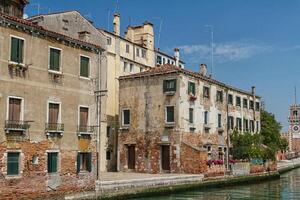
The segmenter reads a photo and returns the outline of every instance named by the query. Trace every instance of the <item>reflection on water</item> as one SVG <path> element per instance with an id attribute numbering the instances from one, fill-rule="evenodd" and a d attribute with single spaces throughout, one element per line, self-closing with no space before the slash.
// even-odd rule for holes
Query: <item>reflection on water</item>
<path id="1" fill-rule="evenodd" d="M 250 184 L 237 186 L 232 186 L 224 187 L 220 188 L 202 189 L 180 193 L 173 194 L 165 196 L 161 196 L 145 198 L 137 199 L 136 200 L 192 200 L 222 200 L 245 199 L 249 199 L 253 200 L 260 199 L 280 199 L 293 200 L 300 199 L 300 168 L 289 172 L 282 175 L 280 179 L 275 180 L 258 182 L 254 184 Z"/>

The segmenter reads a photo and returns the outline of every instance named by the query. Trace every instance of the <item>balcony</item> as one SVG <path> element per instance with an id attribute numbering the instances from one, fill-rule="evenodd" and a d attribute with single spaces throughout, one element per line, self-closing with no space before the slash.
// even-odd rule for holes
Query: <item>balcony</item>
<path id="1" fill-rule="evenodd" d="M 77 126 L 77 134 L 78 136 L 85 135 L 91 135 L 94 131 L 94 126 L 83 126 L 79 125 L 81 126 Z"/>
<path id="2" fill-rule="evenodd" d="M 28 121 L 16 121 L 6 120 L 5 123 L 5 129 L 6 133 L 10 133 L 8 132 L 13 131 L 24 132 L 30 128 L 30 125 Z"/>
<path id="3" fill-rule="evenodd" d="M 64 124 L 58 123 L 46 123 L 45 126 L 45 130 L 47 134 L 48 135 L 52 133 L 58 133 L 63 134 L 64 130 Z"/>

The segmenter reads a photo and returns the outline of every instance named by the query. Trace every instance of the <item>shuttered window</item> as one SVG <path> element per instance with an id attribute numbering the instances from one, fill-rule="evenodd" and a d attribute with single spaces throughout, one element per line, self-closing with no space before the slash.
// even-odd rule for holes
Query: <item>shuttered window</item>
<path id="1" fill-rule="evenodd" d="M 208 125 L 209 121 L 209 116 L 208 111 L 204 111 L 204 124 L 207 125 Z"/>
<path id="2" fill-rule="evenodd" d="M 9 98 L 9 113 L 8 120 L 11 121 L 20 121 L 21 111 L 21 104 L 22 100 L 21 99 L 13 98 Z"/>
<path id="3" fill-rule="evenodd" d="M 209 98 L 210 96 L 210 88 L 205 86 L 203 88 L 203 97 L 205 98 Z"/>
<path id="4" fill-rule="evenodd" d="M 220 114 L 218 114 L 218 128 L 221 128 L 222 126 L 222 115 Z"/>
<path id="5" fill-rule="evenodd" d="M 130 123 L 130 110 L 126 109 L 127 110 L 123 110 L 123 125 L 129 125 Z"/>
<path id="6" fill-rule="evenodd" d="M 166 122 L 169 123 L 173 123 L 174 121 L 174 106 L 166 106 Z"/>
<path id="7" fill-rule="evenodd" d="M 232 116 L 228 116 L 228 128 L 229 130 L 233 130 L 234 126 L 234 117 Z"/>
<path id="8" fill-rule="evenodd" d="M 24 40 L 12 37 L 11 40 L 11 61 L 18 63 L 23 63 L 23 58 L 24 44 Z"/>
<path id="9" fill-rule="evenodd" d="M 248 100 L 244 98 L 243 101 L 243 108 L 248 108 Z"/>
<path id="10" fill-rule="evenodd" d="M 56 124 L 58 123 L 59 111 L 59 104 L 53 103 L 49 103 L 49 110 L 48 123 L 51 124 Z"/>
<path id="11" fill-rule="evenodd" d="M 216 101 L 219 102 L 223 102 L 223 91 L 217 91 L 216 98 L 217 98 Z"/>
<path id="12" fill-rule="evenodd" d="M 77 156 L 77 173 L 81 172 L 82 171 L 86 171 L 91 172 L 92 170 L 92 154 L 89 152 L 85 152 L 83 153 L 78 153 Z"/>
<path id="13" fill-rule="evenodd" d="M 194 123 L 194 109 L 193 108 L 189 108 L 189 123 Z"/>
<path id="14" fill-rule="evenodd" d="M 49 69 L 52 70 L 56 71 L 60 71 L 60 57 L 61 51 L 57 49 L 51 48 L 50 49 L 50 58 Z"/>
<path id="15" fill-rule="evenodd" d="M 241 97 L 237 96 L 236 99 L 236 106 L 240 107 L 241 105 Z"/>
<path id="16" fill-rule="evenodd" d="M 7 175 L 18 175 L 19 173 L 19 157 L 20 153 L 16 152 L 8 152 L 7 155 Z"/>
<path id="17" fill-rule="evenodd" d="M 229 94 L 228 95 L 228 104 L 233 105 L 233 95 Z"/>
<path id="18" fill-rule="evenodd" d="M 85 77 L 89 77 L 89 63 L 90 61 L 88 57 L 81 56 L 80 59 L 80 76 Z"/>
<path id="19" fill-rule="evenodd" d="M 57 172 L 58 160 L 58 153 L 56 152 L 50 152 L 52 153 L 48 153 L 47 160 L 48 167 L 47 169 L 48 173 L 55 173 Z"/>
<path id="20" fill-rule="evenodd" d="M 172 79 L 170 80 L 164 80 L 163 83 L 163 92 L 169 92 L 176 91 L 176 79 Z"/>
<path id="21" fill-rule="evenodd" d="M 188 82 L 188 94 L 191 95 L 195 95 L 195 83 L 191 82 Z"/>
<path id="22" fill-rule="evenodd" d="M 89 109 L 85 107 L 80 107 L 80 117 L 79 121 L 80 131 L 82 131 L 86 132 L 87 130 L 88 121 Z"/>

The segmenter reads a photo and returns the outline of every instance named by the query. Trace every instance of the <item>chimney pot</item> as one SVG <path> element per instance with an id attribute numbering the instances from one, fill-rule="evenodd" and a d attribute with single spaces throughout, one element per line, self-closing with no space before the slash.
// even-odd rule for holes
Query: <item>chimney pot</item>
<path id="1" fill-rule="evenodd" d="M 206 64 L 200 64 L 200 74 L 204 76 L 206 76 L 207 68 Z"/>
<path id="2" fill-rule="evenodd" d="M 180 57 L 179 48 L 175 48 L 174 51 L 175 64 L 178 68 L 179 65 L 179 63 Z"/>
<path id="3" fill-rule="evenodd" d="M 256 87 L 254 86 L 252 86 L 251 89 L 252 95 L 255 95 L 256 91 Z"/>
<path id="4" fill-rule="evenodd" d="M 118 36 L 120 36 L 120 14 L 116 13 L 117 14 L 114 14 L 113 24 L 114 30 L 114 34 Z"/>

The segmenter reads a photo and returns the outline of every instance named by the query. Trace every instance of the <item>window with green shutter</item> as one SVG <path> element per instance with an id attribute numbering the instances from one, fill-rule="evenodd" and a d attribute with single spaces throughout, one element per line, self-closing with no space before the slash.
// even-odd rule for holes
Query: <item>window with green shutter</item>
<path id="1" fill-rule="evenodd" d="M 191 95 L 195 95 L 195 83 L 191 82 L 188 82 L 188 94 Z"/>
<path id="2" fill-rule="evenodd" d="M 169 123 L 173 123 L 174 121 L 174 106 L 166 106 L 166 122 Z"/>
<path id="3" fill-rule="evenodd" d="M 189 123 L 194 123 L 194 109 L 193 108 L 189 108 Z"/>
<path id="4" fill-rule="evenodd" d="M 130 110 L 128 109 L 124 109 L 123 112 L 123 125 L 130 125 Z"/>
<path id="5" fill-rule="evenodd" d="M 11 56 L 10 60 L 17 63 L 23 63 L 23 58 L 24 44 L 24 40 L 12 37 L 11 40 Z"/>
<path id="6" fill-rule="evenodd" d="M 83 77 L 89 77 L 89 63 L 90 61 L 88 57 L 81 56 L 80 59 L 80 76 Z"/>
<path id="7" fill-rule="evenodd" d="M 57 171 L 58 157 L 58 153 L 56 152 L 50 152 L 52 153 L 48 153 L 47 160 L 48 167 L 47 169 L 48 173 L 56 173 Z"/>
<path id="8" fill-rule="evenodd" d="M 164 80 L 163 83 L 163 90 L 164 94 L 166 92 L 175 92 L 176 90 L 176 79 L 171 79 L 169 80 Z"/>
<path id="9" fill-rule="evenodd" d="M 50 48 L 50 58 L 49 69 L 52 70 L 56 71 L 60 71 L 60 57 L 61 51 L 58 49 Z"/>
<path id="10" fill-rule="evenodd" d="M 18 175 L 19 173 L 19 157 L 20 153 L 16 152 L 8 152 L 7 155 L 7 175 Z"/>
<path id="11" fill-rule="evenodd" d="M 83 153 L 78 153 L 77 158 L 77 173 L 81 172 L 82 171 L 86 171 L 91 172 L 92 170 L 92 154 L 89 152 L 81 152 Z"/>

